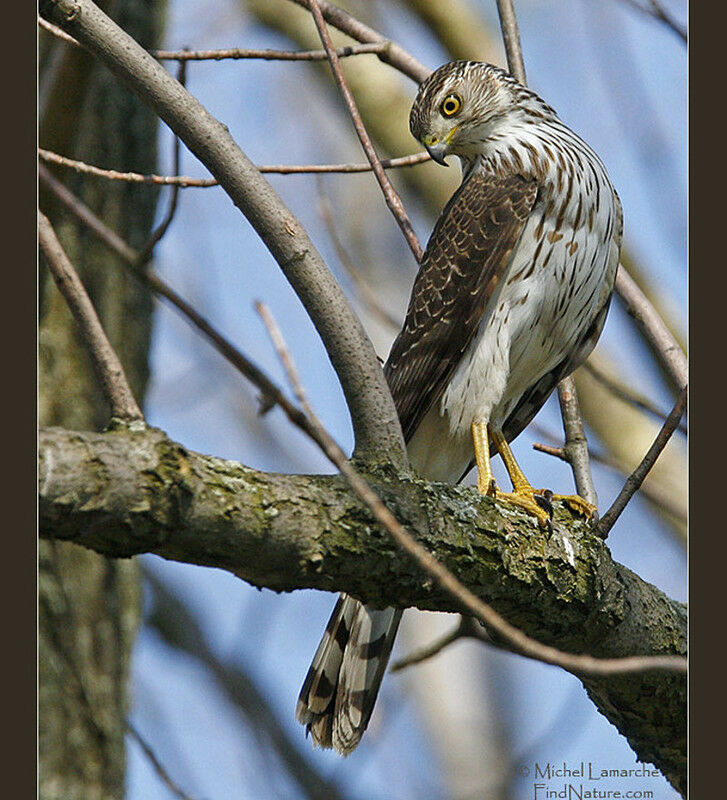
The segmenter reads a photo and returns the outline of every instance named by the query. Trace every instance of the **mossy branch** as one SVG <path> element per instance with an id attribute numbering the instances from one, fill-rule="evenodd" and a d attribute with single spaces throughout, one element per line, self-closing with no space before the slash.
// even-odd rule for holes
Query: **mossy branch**
<path id="1" fill-rule="evenodd" d="M 260 472 L 230 461 L 191 452 L 158 430 L 138 424 L 118 427 L 102 434 L 47 428 L 40 433 L 40 525 L 42 537 L 72 541 L 115 558 L 150 552 L 169 559 L 225 569 L 254 585 L 280 591 L 309 588 L 347 592 L 374 606 L 409 606 L 442 611 L 458 611 L 457 603 L 403 554 L 339 476 L 283 475 Z M 479 496 L 473 489 L 429 483 L 382 469 L 366 476 L 379 495 L 417 537 L 465 585 L 528 634 L 559 649 L 602 657 L 686 654 L 686 615 L 684 607 L 612 560 L 606 545 L 588 531 L 588 526 L 565 511 L 557 512 L 552 535 L 535 528 L 530 518 Z M 685 676 L 655 672 L 582 680 L 593 702 L 625 735 L 640 758 L 655 763 L 678 788 L 685 781 Z"/>

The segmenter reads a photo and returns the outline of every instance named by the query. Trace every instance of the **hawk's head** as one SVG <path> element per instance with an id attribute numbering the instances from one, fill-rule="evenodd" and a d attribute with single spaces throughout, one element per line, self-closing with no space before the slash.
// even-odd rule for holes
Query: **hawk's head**
<path id="1" fill-rule="evenodd" d="M 530 112 L 541 118 L 546 114 L 554 113 L 540 98 L 517 82 L 512 76 L 495 66 L 484 62 L 456 61 L 444 65 L 436 70 L 421 84 L 410 114 L 410 131 L 424 145 L 434 160 L 442 164 L 446 155 L 456 155 L 469 160 L 482 153 L 484 141 L 489 138 L 511 117 L 519 117 Z"/>

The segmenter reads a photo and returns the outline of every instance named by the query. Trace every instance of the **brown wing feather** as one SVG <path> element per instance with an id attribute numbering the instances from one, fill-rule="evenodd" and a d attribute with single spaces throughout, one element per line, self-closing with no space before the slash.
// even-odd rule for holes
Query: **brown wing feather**
<path id="1" fill-rule="evenodd" d="M 406 441 L 410 439 L 425 414 L 441 396 L 477 329 L 486 307 L 511 259 L 512 253 L 535 202 L 538 182 L 515 175 L 499 177 L 478 172 L 465 181 L 448 203 L 435 225 L 414 284 L 404 326 L 394 343 L 384 370 L 392 392 Z"/>

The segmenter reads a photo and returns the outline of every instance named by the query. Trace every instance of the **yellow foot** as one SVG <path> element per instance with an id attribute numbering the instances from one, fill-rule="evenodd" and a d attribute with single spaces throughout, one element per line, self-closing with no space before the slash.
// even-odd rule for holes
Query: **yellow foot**
<path id="1" fill-rule="evenodd" d="M 563 503 L 569 507 L 573 512 L 589 519 L 593 518 L 597 511 L 597 507 L 589 503 L 578 495 L 569 495 L 553 494 L 550 490 L 544 489 L 536 490 L 536 494 L 543 496 L 547 502 L 558 502 Z"/>
<path id="2" fill-rule="evenodd" d="M 541 505 L 535 497 L 536 493 L 532 490 L 522 489 L 511 492 L 504 492 L 497 488 L 493 492 L 489 492 L 490 495 L 501 501 L 518 507 L 524 510 L 531 515 L 536 517 L 541 527 L 550 528 L 551 522 L 552 509 L 547 501 Z"/>

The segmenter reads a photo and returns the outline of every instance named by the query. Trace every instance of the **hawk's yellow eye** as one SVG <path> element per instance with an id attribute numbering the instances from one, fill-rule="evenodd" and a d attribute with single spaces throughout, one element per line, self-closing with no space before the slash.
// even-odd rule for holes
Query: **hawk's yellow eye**
<path id="1" fill-rule="evenodd" d="M 440 110 L 443 116 L 447 117 L 451 117 L 458 113 L 461 108 L 462 104 L 460 97 L 456 94 L 450 94 L 445 98 L 440 107 Z"/>

